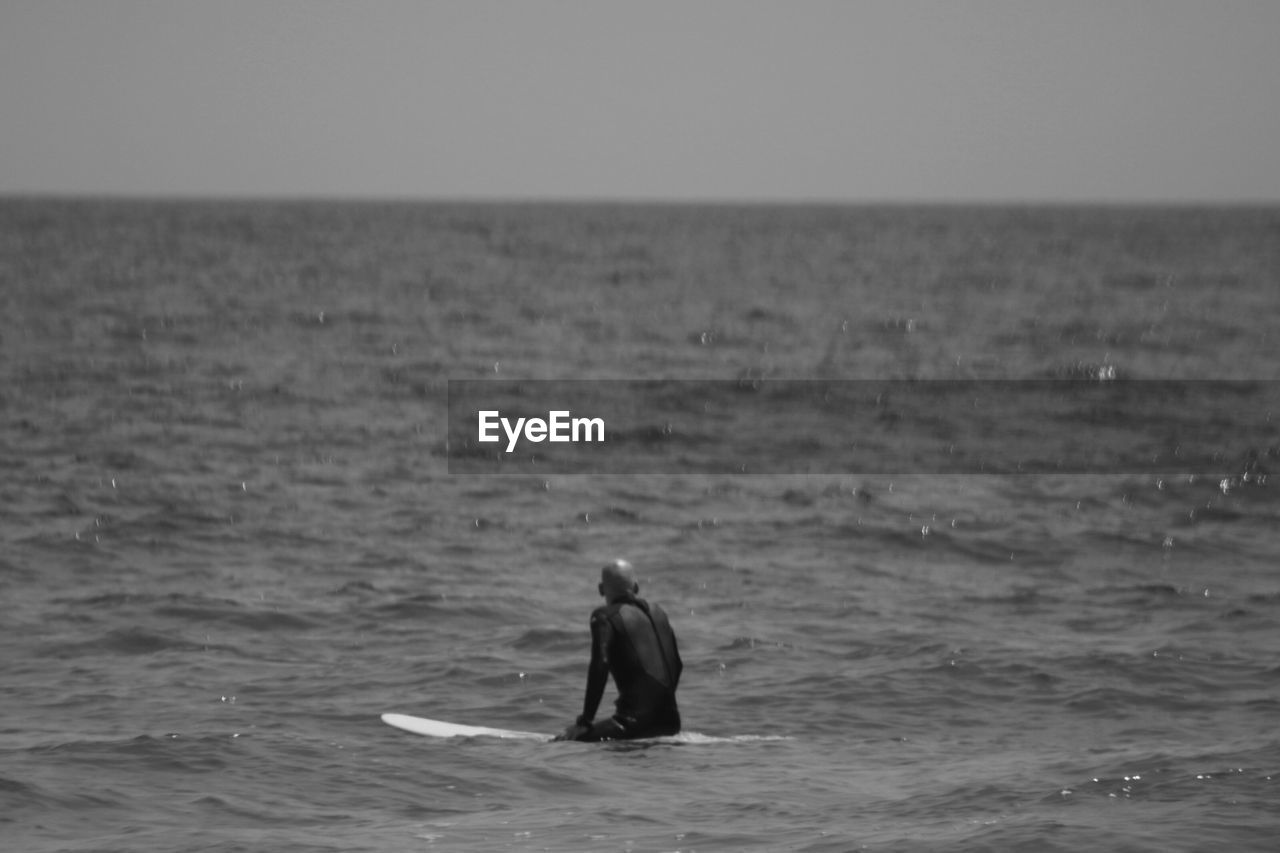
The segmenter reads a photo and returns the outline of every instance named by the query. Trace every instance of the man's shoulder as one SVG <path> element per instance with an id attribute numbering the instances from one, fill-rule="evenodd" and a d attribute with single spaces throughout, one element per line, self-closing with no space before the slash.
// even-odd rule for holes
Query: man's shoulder
<path id="1" fill-rule="evenodd" d="M 640 613 L 656 610 L 660 612 L 660 608 L 646 601 L 638 600 L 621 600 L 609 603 L 596 608 L 591 615 L 591 620 L 608 619 L 622 613 L 628 605 Z"/>
<path id="2" fill-rule="evenodd" d="M 593 623 L 600 620 L 606 620 L 618 611 L 620 605 L 614 604 L 607 604 L 596 608 L 592 611 L 590 619 Z"/>

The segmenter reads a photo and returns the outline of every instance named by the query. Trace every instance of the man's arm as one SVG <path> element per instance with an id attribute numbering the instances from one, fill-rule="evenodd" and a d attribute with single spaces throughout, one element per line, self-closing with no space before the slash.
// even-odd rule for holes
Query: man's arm
<path id="1" fill-rule="evenodd" d="M 592 643 L 587 685 L 582 714 L 561 734 L 553 739 L 558 741 L 571 740 L 579 740 L 587 736 L 592 730 L 592 723 L 602 697 L 609 673 L 608 666 L 608 648 L 612 632 L 607 619 L 602 612 L 592 614 L 591 625 Z"/>
<path id="2" fill-rule="evenodd" d="M 604 692 L 609 673 L 608 664 L 608 648 L 612 630 L 607 619 L 603 614 L 593 614 L 591 622 L 592 645 L 587 684 L 582 713 L 576 722 L 580 725 L 590 726 L 593 721 Z"/>

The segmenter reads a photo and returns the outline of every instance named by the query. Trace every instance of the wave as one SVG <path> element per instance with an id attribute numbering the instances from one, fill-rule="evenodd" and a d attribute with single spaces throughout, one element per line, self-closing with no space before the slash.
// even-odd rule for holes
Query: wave
<path id="1" fill-rule="evenodd" d="M 328 621 L 322 613 L 284 610 L 277 605 L 254 606 L 229 598 L 217 598 L 198 593 L 170 593 L 164 594 L 114 591 L 83 596 L 60 597 L 52 601 L 65 608 L 64 613 L 79 618 L 110 614 L 110 618 L 119 618 L 117 611 L 133 611 L 139 619 L 153 616 L 186 624 L 207 622 L 234 626 L 261 632 L 283 630 L 304 631 L 319 627 Z M 140 633 L 130 640 L 131 629 L 124 629 L 116 646 L 146 645 L 148 641 Z"/>
<path id="2" fill-rule="evenodd" d="M 235 735 L 206 735 L 190 737 L 176 734 L 161 736 L 142 735 L 128 739 L 110 740 L 74 740 L 32 747 L 22 751 L 34 756 L 63 763 L 69 762 L 103 768 L 131 765 L 143 771 L 207 772 L 224 770 L 242 754 Z"/>
<path id="3" fill-rule="evenodd" d="M 571 653 L 575 652 L 585 654 L 587 650 L 585 632 L 577 630 L 546 628 L 532 628 L 503 644 L 509 647 L 523 651 Z"/>
<path id="4" fill-rule="evenodd" d="M 69 659 L 118 655 L 127 657 L 155 655 L 170 652 L 190 653 L 216 651 L 239 656 L 250 655 L 234 644 L 190 640 L 184 637 L 162 632 L 134 627 L 115 629 L 81 640 L 44 643 L 36 649 L 35 656 L 59 659 Z"/>

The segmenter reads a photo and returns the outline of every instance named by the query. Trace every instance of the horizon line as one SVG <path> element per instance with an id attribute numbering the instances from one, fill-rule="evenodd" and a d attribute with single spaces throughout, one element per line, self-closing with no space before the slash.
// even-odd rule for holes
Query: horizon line
<path id="1" fill-rule="evenodd" d="M 1115 198 L 1029 197 L 957 198 L 899 197 L 809 197 L 729 196 L 687 197 L 680 196 L 475 194 L 471 195 L 396 193 L 328 193 L 324 192 L 264 193 L 225 191 L 193 192 L 145 192 L 0 189 L 0 201 L 67 201 L 171 203 L 260 203 L 293 204 L 318 203 L 552 206 L 773 207 L 933 207 L 1009 208 L 1024 207 L 1089 208 L 1256 208 L 1280 207 L 1280 198 L 1211 198 L 1149 197 Z"/>

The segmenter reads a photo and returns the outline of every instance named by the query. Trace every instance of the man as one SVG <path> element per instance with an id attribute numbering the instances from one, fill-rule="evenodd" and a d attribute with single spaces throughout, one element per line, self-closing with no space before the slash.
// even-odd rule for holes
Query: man
<path id="1" fill-rule="evenodd" d="M 675 695 L 682 669 L 675 637 L 663 609 L 636 597 L 640 588 L 631 565 L 622 559 L 602 568 L 599 590 L 607 604 L 595 610 L 591 617 L 592 648 L 583 712 L 556 740 L 589 741 L 642 738 L 677 734 L 681 726 Z M 619 693 L 613 717 L 597 722 L 593 721 L 609 675 L 613 678 Z"/>

